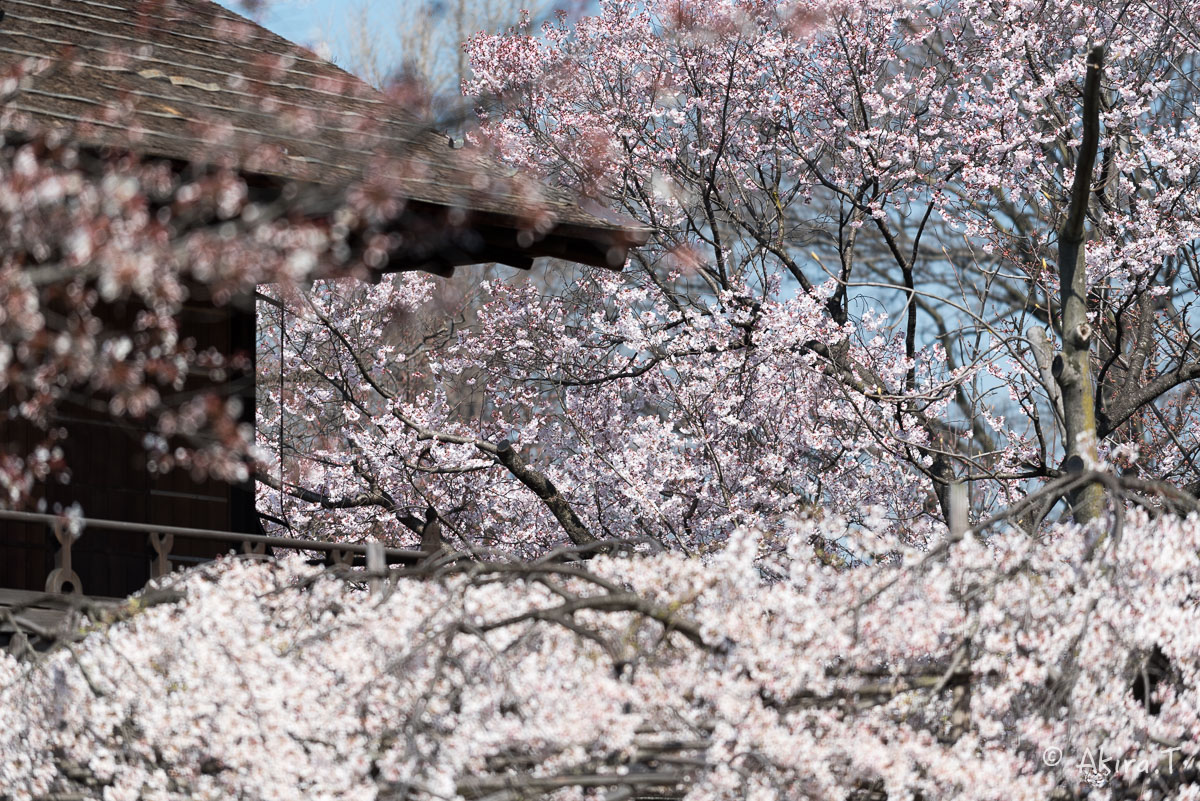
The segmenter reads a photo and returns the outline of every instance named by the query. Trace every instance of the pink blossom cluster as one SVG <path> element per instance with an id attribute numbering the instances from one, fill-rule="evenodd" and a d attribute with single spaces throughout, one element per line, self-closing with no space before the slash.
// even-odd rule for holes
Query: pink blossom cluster
<path id="1" fill-rule="evenodd" d="M 66 479 L 70 468 L 63 461 L 58 413 L 73 405 L 145 426 L 148 457 L 158 471 L 178 468 L 235 481 L 248 478 L 245 456 L 253 441 L 249 425 L 239 425 L 239 401 L 213 392 L 186 392 L 189 377 L 200 375 L 220 384 L 234 371 L 250 370 L 249 354 L 230 354 L 199 346 L 191 335 L 180 335 L 179 314 L 188 301 L 224 305 L 262 281 L 295 281 L 332 245 L 328 231 L 279 217 L 264 219 L 261 208 L 248 201 L 243 178 L 220 169 L 187 177 L 160 160 L 142 162 L 132 156 L 103 160 L 51 134 L 6 146 L 0 164 L 0 227 L 6 246 L 0 257 L 0 397 L 4 397 L 5 431 L 35 431 L 33 448 L 24 452 L 13 449 L 23 440 L 10 434 L 0 450 L 0 505 L 9 508 L 26 503 L 37 481 Z"/>
<path id="2" fill-rule="evenodd" d="M 635 792 L 668 791 L 689 799 L 857 798 L 864 793 L 934 799 L 1043 799 L 1090 791 L 1089 798 L 1195 798 L 1179 766 L 1196 755 L 1200 701 L 1195 593 L 1200 579 L 1200 520 L 1135 514 L 1105 530 L 1060 526 L 1041 539 L 1013 530 L 941 542 L 929 550 L 903 550 L 893 565 L 834 568 L 811 542 L 875 538 L 847 519 L 792 519 L 784 552 L 763 532 L 741 530 L 723 550 L 702 561 L 674 554 L 596 558 L 587 562 L 466 563 L 432 578 L 392 578 L 374 595 L 352 580 L 294 562 L 269 564 L 231 559 L 172 578 L 166 589 L 187 596 L 181 601 L 134 597 L 77 639 L 21 661 L 0 654 L 0 795 L 19 801 L 78 791 L 103 799 L 292 798 L 476 798 L 517 786 L 546 798 L 601 798 L 629 783 Z M 1165 667 L 1139 698 L 1136 684 L 1155 652 Z M 1100 779 L 1080 755 L 1104 752 Z"/>
<path id="3" fill-rule="evenodd" d="M 727 309 L 674 309 L 642 287 L 630 286 L 617 277 L 590 276 L 585 297 L 546 295 L 533 284 L 490 283 L 473 327 L 412 363 L 389 337 L 389 319 L 419 311 L 430 281 L 413 277 L 366 287 L 344 284 L 320 286 L 287 309 L 282 330 L 277 310 L 263 306 L 259 325 L 273 340 L 286 331 L 282 362 L 260 357 L 260 368 L 274 371 L 262 382 L 259 430 L 267 469 L 278 470 L 276 436 L 309 446 L 305 459 L 283 461 L 286 481 L 320 496 L 266 494 L 260 505 L 298 529 L 338 537 L 412 538 L 401 517 L 431 504 L 442 511 L 462 547 L 494 545 L 531 553 L 545 547 L 555 523 L 542 501 L 497 466 L 488 447 L 505 439 L 541 466 L 597 537 L 653 537 L 669 547 L 696 554 L 717 546 L 738 526 L 778 529 L 778 522 L 803 510 L 846 516 L 915 543 L 929 534 L 928 491 L 913 480 L 904 450 L 927 444 L 927 435 L 911 414 L 896 416 L 895 399 L 905 397 L 905 374 L 911 365 L 921 375 L 913 393 L 925 398 L 925 416 L 945 407 L 964 371 L 948 377 L 933 351 L 911 364 L 879 321 L 837 327 L 822 310 L 822 293 L 756 302 L 726 295 Z M 841 375 L 832 375 L 805 346 L 815 340 L 850 355 L 879 385 L 847 387 Z M 460 413 L 463 387 L 477 387 L 485 397 L 483 414 L 465 419 Z"/>

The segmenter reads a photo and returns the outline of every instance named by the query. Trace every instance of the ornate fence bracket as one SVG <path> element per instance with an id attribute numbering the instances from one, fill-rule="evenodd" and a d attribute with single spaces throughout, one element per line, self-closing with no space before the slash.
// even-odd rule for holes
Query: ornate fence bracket
<path id="1" fill-rule="evenodd" d="M 267 547 L 265 543 L 246 540 L 241 543 L 242 554 L 267 557 Z"/>
<path id="2" fill-rule="evenodd" d="M 151 561 L 151 579 L 163 578 L 171 572 L 170 552 L 174 544 L 174 534 L 149 533 L 149 540 L 155 552 L 155 556 Z"/>
<path id="3" fill-rule="evenodd" d="M 65 521 L 57 520 L 50 524 L 55 537 L 59 543 L 59 547 L 55 555 L 55 569 L 50 572 L 46 580 L 45 588 L 47 593 L 64 593 L 64 588 L 67 594 L 82 595 L 82 583 L 72 566 L 72 549 L 75 538 Z"/>

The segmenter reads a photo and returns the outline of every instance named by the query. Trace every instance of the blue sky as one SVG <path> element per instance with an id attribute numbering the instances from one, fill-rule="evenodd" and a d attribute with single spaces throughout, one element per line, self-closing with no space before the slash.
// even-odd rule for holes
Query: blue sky
<path id="1" fill-rule="evenodd" d="M 343 0 L 278 0 L 269 4 L 267 12 L 258 21 L 270 29 L 284 37 L 303 44 L 312 44 L 318 40 L 327 37 L 326 27 L 330 24 L 336 25 L 348 4 Z M 216 0 L 222 5 L 245 15 L 244 10 L 236 0 Z"/>
<path id="2" fill-rule="evenodd" d="M 385 73 L 398 66 L 401 59 L 401 31 L 405 30 L 412 14 L 430 14 L 430 4 L 419 0 L 266 0 L 266 11 L 256 20 L 282 37 L 311 48 L 340 66 L 353 71 L 356 64 L 362 64 L 362 51 L 354 44 L 352 31 L 361 29 L 356 23 L 364 12 L 369 22 L 369 30 L 378 36 L 375 67 Z M 596 7 L 596 0 L 521 0 L 513 4 L 512 20 L 502 18 L 509 12 L 500 11 L 500 28 L 516 22 L 516 7 L 532 8 L 536 18 L 548 14 L 553 7 L 568 7 L 574 14 Z M 243 14 L 242 0 L 216 0 L 220 4 Z M 449 42 L 442 40 L 437 46 L 439 50 L 454 49 Z M 499 9 L 507 6 L 508 2 L 500 4 Z"/>
<path id="3" fill-rule="evenodd" d="M 292 41 L 313 48 L 323 43 L 330 46 L 332 59 L 339 64 L 345 64 L 346 54 L 337 51 L 345 45 L 348 30 L 347 15 L 361 6 L 365 6 L 370 16 L 382 23 L 394 24 L 397 8 L 404 0 L 368 0 L 362 3 L 351 0 L 269 0 L 267 11 L 257 21 L 276 33 Z M 222 5 L 241 13 L 246 13 L 237 0 L 216 0 Z"/>

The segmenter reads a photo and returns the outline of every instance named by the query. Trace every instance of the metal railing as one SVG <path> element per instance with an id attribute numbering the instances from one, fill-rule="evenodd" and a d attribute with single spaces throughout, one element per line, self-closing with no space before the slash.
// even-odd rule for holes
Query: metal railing
<path id="1" fill-rule="evenodd" d="M 422 551 L 384 547 L 379 542 L 357 543 L 343 543 L 270 536 L 195 528 L 81 517 L 69 518 L 58 515 L 0 510 L 0 520 L 44 524 L 49 527 L 58 543 L 54 569 L 47 575 L 45 592 L 82 594 L 82 582 L 72 566 L 72 550 L 77 537 L 71 528 L 79 525 L 83 532 L 92 529 L 145 533 L 154 552 L 150 562 L 151 580 L 171 573 L 171 553 L 176 536 L 199 540 L 228 542 L 235 551 L 239 546 L 243 553 L 266 555 L 267 549 L 318 552 L 324 553 L 327 564 L 353 565 L 356 557 L 361 557 L 371 571 L 387 564 L 415 564 L 427 555 Z"/>

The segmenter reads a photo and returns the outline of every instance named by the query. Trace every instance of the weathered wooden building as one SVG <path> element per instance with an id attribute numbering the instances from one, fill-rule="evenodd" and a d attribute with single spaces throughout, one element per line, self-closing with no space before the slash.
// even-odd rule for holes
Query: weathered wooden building
<path id="1" fill-rule="evenodd" d="M 289 203 L 311 219 L 338 208 L 347 189 L 379 173 L 402 202 L 386 223 L 390 246 L 377 271 L 423 270 L 445 275 L 457 265 L 496 262 L 527 269 L 535 258 L 548 256 L 600 267 L 620 267 L 629 248 L 645 241 L 647 235 L 598 209 L 583 209 L 575 198 L 531 181 L 468 149 L 455 149 L 445 137 L 375 90 L 326 61 L 208 0 L 0 0 L 0 74 L 23 76 L 3 104 L 7 155 L 34 129 L 61 129 L 87 150 L 105 158 L 128 151 L 168 162 L 177 170 L 196 170 L 214 164 L 236 167 L 253 193 Z M 80 504 L 87 517 L 148 526 L 176 526 L 246 533 L 258 531 L 252 487 L 194 482 L 183 472 L 155 476 L 145 470 L 137 429 L 82 408 L 61 412 L 72 482 L 44 488 L 47 503 Z M 91 527 L 74 545 L 71 567 L 87 594 L 119 596 L 141 587 L 150 575 L 153 552 L 146 531 Z M 59 545 L 44 519 L 0 517 L 0 588 L 40 592 L 53 572 Z M 199 284 L 194 287 L 181 323 L 183 334 L 227 354 L 254 355 L 253 302 L 212 303 Z M 175 562 L 207 559 L 230 548 L 228 542 L 177 535 L 170 556 Z M 243 396 L 248 420 L 254 419 L 254 374 L 231 375 L 220 391 Z M 0 447 L 21 448 L 34 433 L 0 416 Z M 115 303 L 106 312 L 115 325 L 136 311 Z"/>

